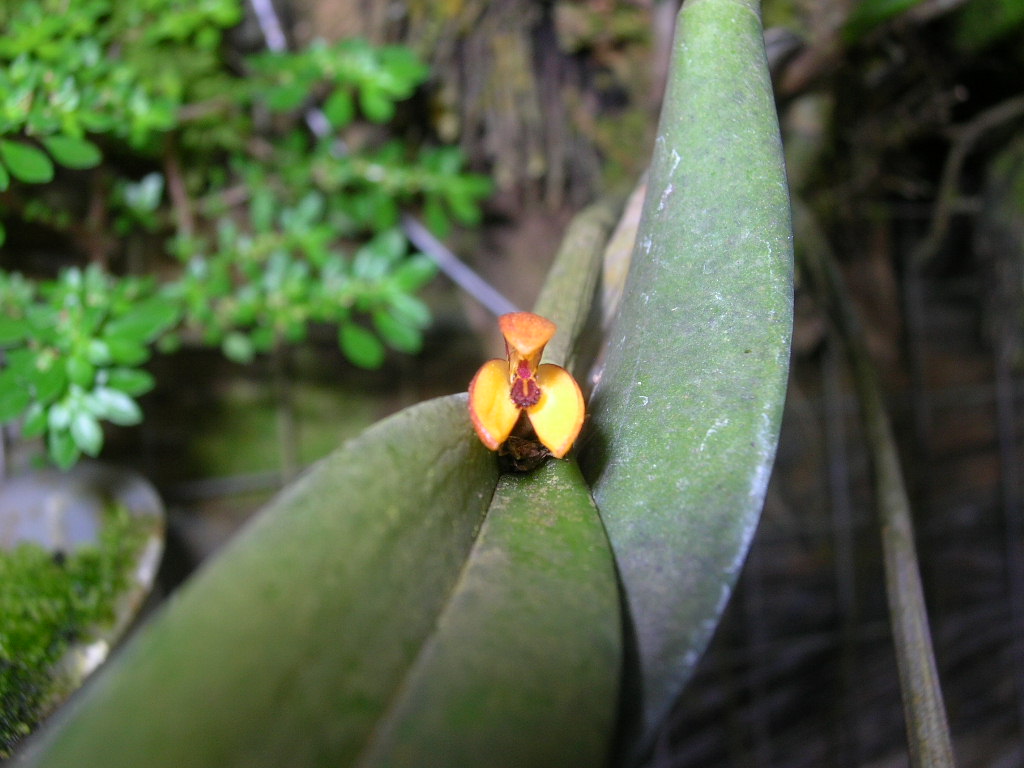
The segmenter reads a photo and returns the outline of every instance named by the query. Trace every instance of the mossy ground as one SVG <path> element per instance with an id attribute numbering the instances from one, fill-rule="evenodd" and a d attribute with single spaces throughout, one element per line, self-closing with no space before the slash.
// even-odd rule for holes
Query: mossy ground
<path id="1" fill-rule="evenodd" d="M 8 757 L 14 745 L 30 731 L 62 683 L 53 673 L 54 666 L 73 641 L 87 639 L 91 628 L 114 619 L 115 598 L 127 583 L 129 568 L 144 538 L 141 528 L 122 507 L 112 507 L 96 545 L 82 548 L 72 554 L 53 553 L 33 544 L 23 544 L 12 550 L 0 550 L 0 759 Z"/>

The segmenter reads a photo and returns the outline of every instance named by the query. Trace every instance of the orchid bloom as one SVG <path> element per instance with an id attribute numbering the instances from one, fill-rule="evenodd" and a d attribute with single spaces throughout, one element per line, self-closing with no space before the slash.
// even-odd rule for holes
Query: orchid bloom
<path id="1" fill-rule="evenodd" d="M 469 409 L 474 427 L 481 441 L 491 450 L 498 450 L 509 437 L 524 412 L 540 443 L 557 458 L 561 458 L 568 452 L 581 429 L 584 417 L 584 401 L 579 387 L 569 372 L 560 366 L 548 363 L 539 364 L 544 348 L 556 331 L 555 324 L 543 317 L 527 312 L 515 312 L 499 317 L 499 326 L 505 341 L 507 360 L 491 359 L 479 369 L 469 386 Z"/>

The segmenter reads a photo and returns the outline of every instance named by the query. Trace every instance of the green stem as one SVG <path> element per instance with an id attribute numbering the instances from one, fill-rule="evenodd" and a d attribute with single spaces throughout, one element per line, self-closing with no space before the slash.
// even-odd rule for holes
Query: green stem
<path id="1" fill-rule="evenodd" d="M 876 499 L 880 519 L 888 600 L 903 701 L 911 763 L 916 768 L 952 768 L 955 764 L 944 704 L 935 661 L 915 544 L 911 510 L 892 427 L 886 411 L 881 389 L 854 312 L 826 239 L 805 207 L 794 197 L 793 204 L 795 230 L 804 245 L 801 264 L 828 308 L 849 360 L 858 397 L 875 475 Z"/>
<path id="2" fill-rule="evenodd" d="M 623 196 L 612 194 L 594 203 L 575 216 L 567 228 L 560 248 L 550 269 L 543 288 L 534 305 L 534 312 L 548 318 L 558 326 L 559 331 L 546 348 L 545 359 L 574 369 L 577 343 L 595 305 L 594 298 L 602 263 L 602 257 L 611 232 L 622 210 Z"/>

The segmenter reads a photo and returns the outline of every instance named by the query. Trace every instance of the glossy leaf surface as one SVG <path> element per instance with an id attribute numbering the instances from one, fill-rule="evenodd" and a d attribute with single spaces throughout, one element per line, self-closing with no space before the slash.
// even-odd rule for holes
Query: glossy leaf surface
<path id="1" fill-rule="evenodd" d="M 631 720 L 626 749 L 640 754 L 694 667 L 713 630 L 740 569 L 759 516 L 775 451 L 787 377 L 792 307 L 792 257 L 788 197 L 772 91 L 765 61 L 758 6 L 753 0 L 697 0 L 686 4 L 680 14 L 669 84 L 659 128 L 644 209 L 621 305 L 609 332 L 607 358 L 590 404 L 591 421 L 581 440 L 581 461 L 614 548 L 628 612 L 626 702 Z"/>

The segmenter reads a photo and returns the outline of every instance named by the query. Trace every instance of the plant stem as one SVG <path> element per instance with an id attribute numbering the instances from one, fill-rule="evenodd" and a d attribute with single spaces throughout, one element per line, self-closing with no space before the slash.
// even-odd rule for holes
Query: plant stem
<path id="1" fill-rule="evenodd" d="M 496 316 L 517 311 L 517 307 L 459 259 L 428 231 L 425 226 L 409 214 L 402 214 L 402 228 L 408 238 L 416 247 L 433 260 L 448 277 Z"/>
<path id="2" fill-rule="evenodd" d="M 911 254 L 911 263 L 919 268 L 933 259 L 944 242 L 953 216 L 961 173 L 967 158 L 976 145 L 987 133 L 1024 117 L 1024 96 L 1008 99 L 981 113 L 956 131 L 953 144 L 944 164 L 928 232 Z"/>
<path id="3" fill-rule="evenodd" d="M 955 764 L 932 644 L 915 543 L 911 511 L 893 431 L 885 407 L 880 385 L 865 344 L 854 312 L 826 239 L 805 207 L 794 197 L 794 228 L 803 244 L 801 264 L 829 311 L 848 358 L 861 408 L 863 421 L 875 476 L 876 498 L 881 529 L 888 600 L 903 701 L 911 763 L 916 768 L 952 768 Z"/>
<path id="4" fill-rule="evenodd" d="M 623 194 L 609 194 L 578 213 L 566 229 L 560 248 L 550 269 L 543 288 L 534 305 L 535 312 L 548 318 L 558 325 L 559 333 L 547 346 L 544 359 L 574 369 L 581 357 L 595 356 L 596 350 L 580 350 L 577 343 L 592 312 L 601 309 L 594 302 L 605 249 L 623 208 Z M 594 344 L 601 335 L 594 334 Z"/>

